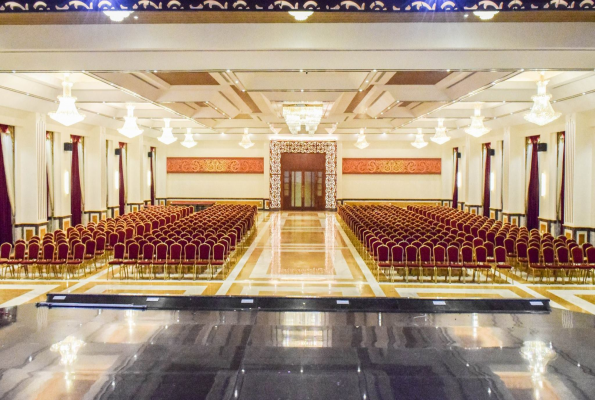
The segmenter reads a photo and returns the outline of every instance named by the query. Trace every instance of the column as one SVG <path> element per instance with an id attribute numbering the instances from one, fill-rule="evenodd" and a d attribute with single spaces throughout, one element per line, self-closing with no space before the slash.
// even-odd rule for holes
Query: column
<path id="1" fill-rule="evenodd" d="M 15 239 L 23 238 L 28 239 L 34 235 L 44 235 L 47 231 L 47 186 L 45 145 L 46 135 L 46 118 L 44 114 L 35 113 L 24 119 L 21 125 L 15 126 L 15 212 Z"/>
<path id="2" fill-rule="evenodd" d="M 85 169 L 84 167 L 85 181 L 84 193 L 85 202 L 84 206 L 85 208 L 84 212 L 87 221 L 96 223 L 101 219 L 106 217 L 106 188 L 104 176 L 105 166 L 106 152 L 106 131 L 105 127 L 96 127 L 91 130 L 89 135 L 85 136 L 84 157 Z"/>
<path id="3" fill-rule="evenodd" d="M 167 147 L 163 146 L 157 146 L 156 151 L 156 163 L 155 167 L 156 179 L 156 201 L 158 205 L 165 205 L 167 198 L 167 174 L 166 170 L 167 156 Z"/>
<path id="4" fill-rule="evenodd" d="M 127 145 L 127 161 L 126 194 L 127 212 L 134 212 L 139 210 L 143 204 L 143 197 L 142 184 L 147 182 L 142 176 L 143 170 L 142 165 L 144 144 L 142 134 L 130 140 Z"/>
<path id="5" fill-rule="evenodd" d="M 547 144 L 547 151 L 539 153 L 539 178 L 540 188 L 539 209 L 540 231 L 556 234 L 557 206 L 557 185 L 556 181 L 557 175 L 557 132 L 551 132 L 540 135 L 540 143 Z"/>
<path id="6" fill-rule="evenodd" d="M 481 140 L 466 134 L 464 152 L 464 186 L 465 210 L 475 214 L 481 214 L 483 182 L 482 155 L 482 149 Z"/>
<path id="7" fill-rule="evenodd" d="M 504 128 L 503 151 L 503 221 L 518 225 L 522 225 L 525 213 L 525 199 L 526 195 L 525 180 L 525 141 L 525 137 L 519 134 L 514 134 L 511 127 Z"/>

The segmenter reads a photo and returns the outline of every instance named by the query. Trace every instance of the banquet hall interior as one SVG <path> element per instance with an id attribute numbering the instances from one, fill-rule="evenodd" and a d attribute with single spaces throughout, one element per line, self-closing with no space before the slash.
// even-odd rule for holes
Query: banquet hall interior
<path id="1" fill-rule="evenodd" d="M 595 399 L 595 353 L 590 342 L 595 324 L 595 7 L 594 1 L 405 1 L 236 1 L 101 1 L 0 1 L 0 343 L 0 399 L 124 398 L 285 399 Z"/>

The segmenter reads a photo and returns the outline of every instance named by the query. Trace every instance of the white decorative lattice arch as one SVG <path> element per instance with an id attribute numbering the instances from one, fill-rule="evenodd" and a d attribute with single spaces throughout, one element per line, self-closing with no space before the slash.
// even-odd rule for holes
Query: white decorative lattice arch
<path id="1" fill-rule="evenodd" d="M 293 141 L 271 140 L 270 145 L 270 209 L 281 209 L 281 157 L 282 153 L 325 153 L 325 209 L 336 209 L 336 184 L 337 180 L 336 176 L 337 166 L 337 145 L 336 141 Z"/>

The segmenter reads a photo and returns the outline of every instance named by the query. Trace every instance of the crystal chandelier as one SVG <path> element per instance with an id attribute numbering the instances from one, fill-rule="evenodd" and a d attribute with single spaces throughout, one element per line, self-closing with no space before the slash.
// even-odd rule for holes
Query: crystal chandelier
<path id="1" fill-rule="evenodd" d="M 170 119 L 168 118 L 164 118 L 164 122 L 165 126 L 164 126 L 162 135 L 157 139 L 161 142 L 167 145 L 168 145 L 176 141 L 177 141 L 177 139 L 173 134 L 172 129 L 170 126 Z"/>
<path id="2" fill-rule="evenodd" d="M 133 138 L 143 133 L 143 130 L 139 129 L 137 125 L 137 118 L 133 116 L 133 111 L 135 107 L 132 105 L 127 105 L 127 116 L 124 116 L 125 122 L 122 128 L 118 129 L 119 133 L 129 138 Z"/>
<path id="3" fill-rule="evenodd" d="M 554 111 L 550 102 L 552 96 L 546 92 L 546 86 L 548 81 L 544 80 L 543 73 L 540 80 L 537 83 L 538 88 L 537 95 L 531 96 L 534 103 L 529 113 L 525 114 L 524 117 L 527 121 L 541 126 L 545 125 L 555 120 L 561 116 L 561 113 Z"/>
<path id="4" fill-rule="evenodd" d="M 363 128 L 361 128 L 359 133 L 358 138 L 355 144 L 354 144 L 357 148 L 362 149 L 368 148 L 369 144 L 366 140 L 365 134 L 364 133 L 365 129 Z"/>
<path id="5" fill-rule="evenodd" d="M 253 146 L 255 144 L 251 142 L 250 137 L 248 132 L 248 128 L 245 128 L 244 131 L 241 142 L 238 144 L 245 149 L 247 149 Z"/>
<path id="6" fill-rule="evenodd" d="M 197 145 L 193 138 L 193 134 L 191 132 L 191 128 L 187 128 L 187 132 L 185 135 L 185 139 L 181 143 L 184 147 L 189 148 L 189 149 Z"/>
<path id="7" fill-rule="evenodd" d="M 445 143 L 449 141 L 450 137 L 446 135 L 446 129 L 443 125 L 444 121 L 445 120 L 441 118 L 439 119 L 438 120 L 438 125 L 435 129 L 436 132 L 435 135 L 430 139 L 434 142 L 440 145 Z"/>
<path id="8" fill-rule="evenodd" d="M 314 134 L 320 122 L 324 112 L 322 104 L 312 104 L 308 105 L 304 104 L 298 105 L 289 105 L 283 106 L 283 115 L 291 133 L 294 134 L 298 134 L 303 126 L 309 134 Z"/>
<path id="9" fill-rule="evenodd" d="M 53 113 L 49 113 L 50 118 L 66 126 L 70 126 L 83 120 L 84 120 L 85 116 L 80 114 L 79 113 L 75 105 L 76 97 L 72 97 L 71 91 L 73 83 L 68 80 L 70 74 L 66 73 L 65 78 L 62 84 L 63 88 L 63 96 L 58 96 L 59 103 L 58 110 Z"/>
<path id="10" fill-rule="evenodd" d="M 474 116 L 471 117 L 471 123 L 470 127 L 466 128 L 465 132 L 475 137 L 479 137 L 484 135 L 490 131 L 490 129 L 484 126 L 483 121 L 484 117 L 481 114 L 481 105 L 477 104 L 474 109 Z"/>
<path id="11" fill-rule="evenodd" d="M 420 149 L 428 145 L 428 144 L 429 143 L 424 141 L 424 137 L 422 132 L 422 128 L 417 128 L 418 132 L 415 136 L 415 138 L 414 142 L 411 143 L 411 145 L 419 149 Z"/>
<path id="12" fill-rule="evenodd" d="M 333 134 L 337 128 L 337 124 L 336 123 L 334 124 L 329 128 L 325 128 L 325 129 L 329 135 Z"/>
<path id="13" fill-rule="evenodd" d="M 270 130 L 276 135 L 281 131 L 281 128 L 275 128 L 273 124 L 269 125 Z"/>

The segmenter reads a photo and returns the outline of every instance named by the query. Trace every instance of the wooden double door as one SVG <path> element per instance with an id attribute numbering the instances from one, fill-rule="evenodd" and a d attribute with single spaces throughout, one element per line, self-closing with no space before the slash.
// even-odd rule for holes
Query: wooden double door
<path id="1" fill-rule="evenodd" d="M 324 196 L 325 190 L 325 154 L 305 154 L 283 153 L 281 157 L 282 187 L 282 210 L 300 210 L 309 211 L 324 210 L 325 206 Z"/>

